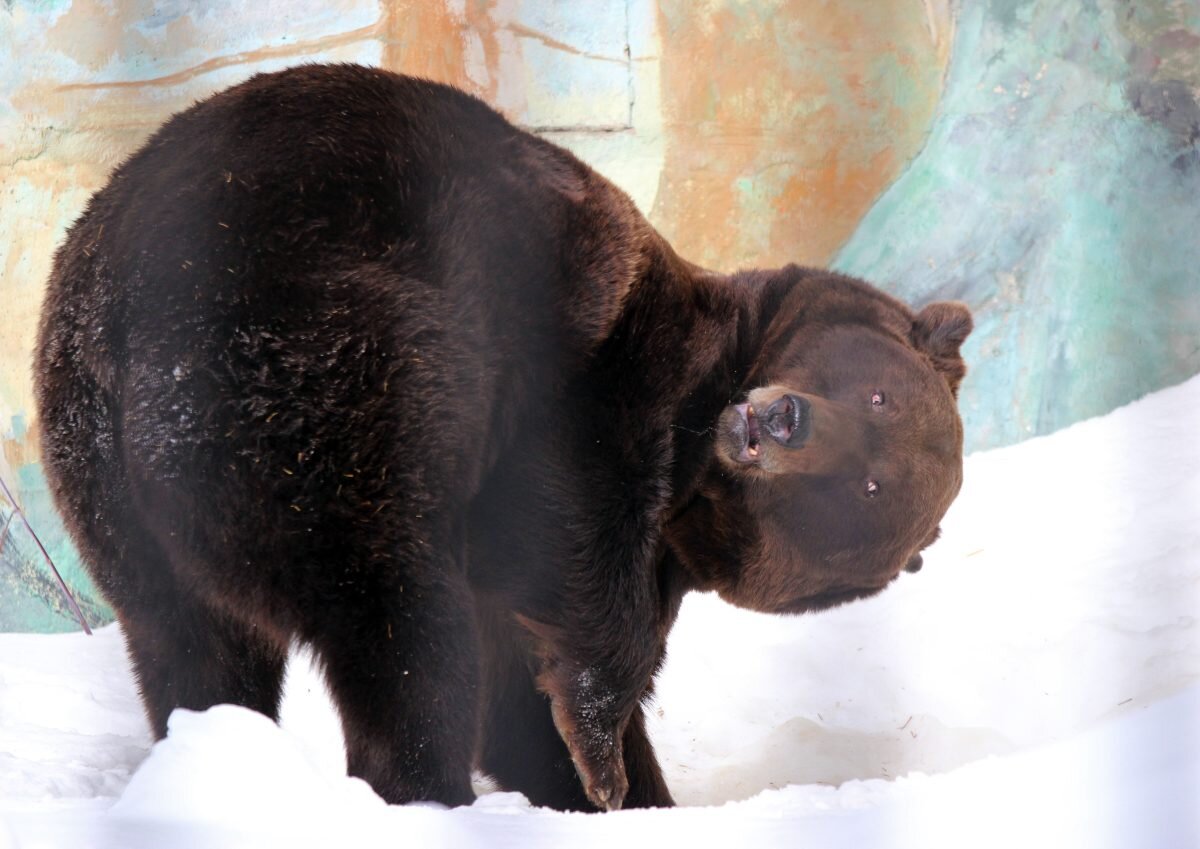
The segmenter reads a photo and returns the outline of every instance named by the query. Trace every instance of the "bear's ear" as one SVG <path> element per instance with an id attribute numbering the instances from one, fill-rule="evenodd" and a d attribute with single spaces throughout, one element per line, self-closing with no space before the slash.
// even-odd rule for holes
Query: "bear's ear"
<path id="1" fill-rule="evenodd" d="M 957 397 L 958 388 L 966 372 L 966 367 L 961 358 L 960 347 L 973 329 L 973 319 L 965 304 L 954 301 L 943 301 L 927 305 L 916 316 L 911 333 L 914 346 L 919 350 L 929 355 L 936 370 L 944 376 L 953 394 Z"/>

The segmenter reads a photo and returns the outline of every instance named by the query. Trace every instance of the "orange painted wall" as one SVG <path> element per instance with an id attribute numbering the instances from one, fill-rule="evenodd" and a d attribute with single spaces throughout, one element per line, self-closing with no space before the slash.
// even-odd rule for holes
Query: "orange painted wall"
<path id="1" fill-rule="evenodd" d="M 662 109 L 666 134 L 666 160 L 653 221 L 682 252 L 702 264 L 726 270 L 743 265 L 824 264 L 855 228 L 863 213 L 920 148 L 935 109 L 951 42 L 948 10 L 921 3 L 870 2 L 693 3 L 688 0 L 664 0 L 659 6 L 659 41 L 662 52 Z"/>

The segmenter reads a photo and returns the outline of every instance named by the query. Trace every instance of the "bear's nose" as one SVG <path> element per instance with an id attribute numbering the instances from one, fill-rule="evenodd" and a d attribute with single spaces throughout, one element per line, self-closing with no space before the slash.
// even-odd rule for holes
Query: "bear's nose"
<path id="1" fill-rule="evenodd" d="M 807 440 L 811 429 L 811 406 L 806 399 L 790 394 L 785 394 L 769 406 L 760 416 L 760 427 L 776 442 L 789 447 L 799 447 Z"/>

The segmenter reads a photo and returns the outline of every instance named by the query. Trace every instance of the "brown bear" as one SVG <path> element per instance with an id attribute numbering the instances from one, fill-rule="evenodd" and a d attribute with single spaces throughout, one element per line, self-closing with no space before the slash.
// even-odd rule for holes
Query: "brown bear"
<path id="1" fill-rule="evenodd" d="M 89 569 L 119 615 L 154 734 L 163 736 L 171 710 L 234 702 L 276 717 L 289 643 L 308 643 L 321 661 L 344 726 L 349 769 L 390 802 L 470 803 L 473 766 L 539 804 L 567 810 L 672 804 L 644 727 L 642 709 L 683 594 L 712 589 L 734 604 L 777 613 L 815 610 L 876 593 L 919 559 L 961 483 L 962 431 L 954 397 L 965 370 L 958 350 L 973 324 L 962 304 L 938 302 L 916 312 L 860 281 L 797 266 L 719 276 L 680 259 L 618 189 L 567 152 L 513 126 L 477 99 L 445 86 L 361 66 L 306 66 L 254 78 L 175 115 L 96 192 L 57 254 L 41 321 L 35 368 L 45 464 L 54 494 Z"/>

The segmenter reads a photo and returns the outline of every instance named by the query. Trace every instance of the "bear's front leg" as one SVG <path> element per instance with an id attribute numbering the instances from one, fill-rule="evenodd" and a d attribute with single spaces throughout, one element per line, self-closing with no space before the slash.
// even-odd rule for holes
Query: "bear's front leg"
<path id="1" fill-rule="evenodd" d="M 651 614 L 641 628 L 628 629 L 633 623 L 626 617 L 608 651 L 603 638 L 596 639 L 604 629 L 553 627 L 518 616 L 519 620 L 535 636 L 542 664 L 537 687 L 549 697 L 553 723 L 567 747 L 588 799 L 600 810 L 620 810 L 630 789 L 623 742 L 635 711 L 640 710 L 640 699 L 647 691 L 663 649 Z M 641 804 L 670 806 L 671 800 L 663 785 L 660 799 L 645 798 Z"/>
<path id="2" fill-rule="evenodd" d="M 630 714 L 619 708 L 620 695 L 616 688 L 599 682 L 597 670 L 585 669 L 576 672 L 547 676 L 549 680 L 543 685 L 550 694 L 551 711 L 555 726 L 567 746 L 589 800 L 602 810 L 616 810 L 621 808 L 629 788 L 624 762 L 622 739 Z"/>

